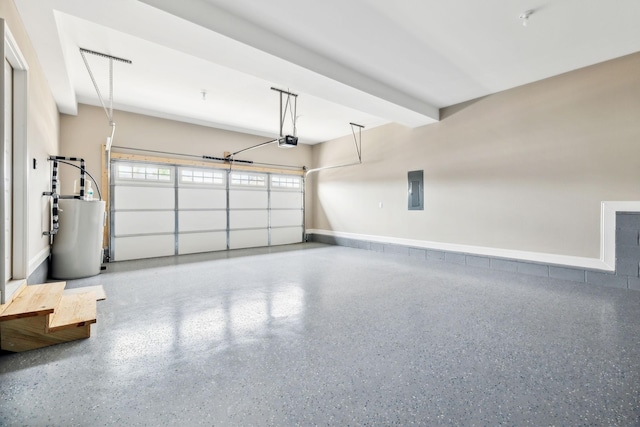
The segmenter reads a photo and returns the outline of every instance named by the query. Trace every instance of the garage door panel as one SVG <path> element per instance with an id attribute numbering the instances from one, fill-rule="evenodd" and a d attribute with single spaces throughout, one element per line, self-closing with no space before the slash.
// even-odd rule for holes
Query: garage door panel
<path id="1" fill-rule="evenodd" d="M 115 160 L 113 164 L 114 178 L 112 201 L 112 232 L 111 239 L 113 260 L 137 259 L 182 254 L 295 243 L 303 241 L 304 207 L 304 181 L 302 177 L 285 174 L 274 174 L 245 171 L 230 171 L 218 168 L 169 165 L 156 165 L 142 161 L 126 162 Z"/>
<path id="2" fill-rule="evenodd" d="M 271 227 L 292 226 L 302 226 L 302 210 L 271 210 Z"/>
<path id="3" fill-rule="evenodd" d="M 179 254 L 183 254 L 204 252 L 225 250 L 227 242 L 226 235 L 226 231 L 222 231 L 218 232 L 210 232 L 179 234 Z"/>
<path id="4" fill-rule="evenodd" d="M 268 228 L 268 210 L 244 211 L 237 210 L 235 211 L 230 211 L 229 217 L 230 229 L 253 228 Z"/>
<path id="5" fill-rule="evenodd" d="M 299 243 L 303 241 L 303 231 L 302 227 L 292 227 L 288 228 L 275 228 L 271 230 L 271 245 L 281 245 L 286 244 Z"/>
<path id="6" fill-rule="evenodd" d="M 262 230 L 236 230 L 230 231 L 230 249 L 246 248 L 251 247 L 259 247 L 268 246 L 268 233 L 266 229 Z"/>
<path id="7" fill-rule="evenodd" d="M 268 194 L 266 190 L 262 191 L 236 190 L 230 190 L 229 197 L 229 207 L 232 209 L 250 209 L 255 208 L 260 209 L 268 207 Z"/>
<path id="8" fill-rule="evenodd" d="M 138 186 L 116 186 L 114 192 L 114 207 L 119 210 L 140 209 L 174 209 L 175 205 L 175 189 L 166 187 Z"/>
<path id="9" fill-rule="evenodd" d="M 196 188 L 179 188 L 178 197 L 178 203 L 179 209 L 226 209 L 226 189 Z"/>
<path id="10" fill-rule="evenodd" d="M 175 240 L 174 235 L 153 235 L 149 236 L 116 237 L 114 240 L 114 260 L 117 261 L 157 257 L 174 255 L 175 249 Z"/>
<path id="11" fill-rule="evenodd" d="M 227 225 L 226 216 L 226 211 L 180 211 L 178 220 L 179 224 L 179 232 L 189 231 L 212 230 L 225 230 Z"/>
<path id="12" fill-rule="evenodd" d="M 278 208 L 302 208 L 302 193 L 298 192 L 293 192 L 271 191 L 271 208 L 277 209 Z"/>
<path id="13" fill-rule="evenodd" d="M 174 211 L 157 211 L 119 212 L 114 213 L 115 232 L 115 236 L 119 236 L 131 234 L 171 233 L 175 232 L 175 215 Z"/>

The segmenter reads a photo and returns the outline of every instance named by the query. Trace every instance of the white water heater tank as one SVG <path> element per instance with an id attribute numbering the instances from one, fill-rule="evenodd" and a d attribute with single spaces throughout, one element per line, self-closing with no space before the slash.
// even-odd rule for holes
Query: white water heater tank
<path id="1" fill-rule="evenodd" d="M 92 201 L 73 199 L 60 199 L 59 204 L 59 227 L 51 248 L 51 277 L 55 279 L 73 279 L 92 276 L 100 273 L 103 256 L 103 236 L 105 216 L 105 201 Z"/>

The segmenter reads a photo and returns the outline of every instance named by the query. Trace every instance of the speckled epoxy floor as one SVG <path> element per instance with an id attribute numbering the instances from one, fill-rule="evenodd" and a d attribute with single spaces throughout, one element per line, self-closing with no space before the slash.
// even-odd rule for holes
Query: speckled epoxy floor
<path id="1" fill-rule="evenodd" d="M 0 355 L 0 425 L 66 426 L 255 425 L 450 425 L 454 426 L 640 425 L 640 292 L 606 288 L 479 269 L 341 247 L 307 244 L 269 249 L 246 250 L 109 265 L 108 272 L 93 278 L 70 281 L 68 287 L 103 284 L 109 298 L 98 305 L 98 320 L 90 339 L 23 353 Z"/>

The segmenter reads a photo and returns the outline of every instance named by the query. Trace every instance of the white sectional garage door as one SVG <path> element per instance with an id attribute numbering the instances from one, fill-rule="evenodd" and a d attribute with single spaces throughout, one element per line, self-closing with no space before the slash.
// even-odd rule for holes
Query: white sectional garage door
<path id="1" fill-rule="evenodd" d="M 304 224 L 303 181 L 301 176 L 185 166 L 159 165 L 113 161 L 112 167 L 111 216 L 111 256 L 114 261 L 172 255 L 294 243 L 303 241 Z"/>
<path id="2" fill-rule="evenodd" d="M 230 173 L 229 200 L 229 249 L 265 246 L 269 246 L 269 233 L 268 178 L 267 174 L 234 171 Z"/>
<path id="3" fill-rule="evenodd" d="M 122 260 L 173 255 L 175 251 L 175 178 L 174 168 L 166 166 L 141 164 L 126 164 L 114 163 L 114 182 L 111 193 L 111 247 L 116 256 L 115 260 Z"/>
<path id="4" fill-rule="evenodd" d="M 227 249 L 227 212 L 226 171 L 209 169 L 186 167 L 176 167 L 179 175 L 177 188 L 178 202 L 176 211 L 178 216 L 177 227 L 177 254 L 182 254 L 222 250 Z"/>
<path id="5" fill-rule="evenodd" d="M 301 177 L 297 176 L 275 175 L 270 175 L 270 245 L 279 245 L 300 242 L 304 233 L 303 226 L 303 182 Z"/>

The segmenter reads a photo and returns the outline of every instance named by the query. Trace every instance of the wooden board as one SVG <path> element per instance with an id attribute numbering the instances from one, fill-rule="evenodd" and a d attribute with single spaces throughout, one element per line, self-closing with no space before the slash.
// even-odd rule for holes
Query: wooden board
<path id="1" fill-rule="evenodd" d="M 0 315 L 8 308 L 11 303 L 22 291 L 27 285 L 25 280 L 15 291 L 11 296 L 5 303 L 0 305 Z"/>
<path id="2" fill-rule="evenodd" d="M 80 326 L 84 326 L 89 324 L 96 323 L 97 312 L 96 307 L 96 297 L 95 292 L 88 292 L 63 295 L 62 296 L 54 312 L 49 318 L 47 332 L 50 332 L 73 328 Z"/>
<path id="3" fill-rule="evenodd" d="M 3 312 L 0 316 L 0 321 L 4 321 L 21 318 L 36 316 L 42 316 L 53 312 L 61 298 L 66 282 L 57 282 L 37 285 L 26 286 L 22 291 Z"/>
<path id="4" fill-rule="evenodd" d="M 89 292 L 94 292 L 96 297 L 96 301 L 101 301 L 106 299 L 106 294 L 104 289 L 102 285 L 94 285 L 96 286 L 91 286 L 76 288 L 68 288 L 64 290 L 63 295 L 71 294 L 75 294 Z"/>
<path id="5" fill-rule="evenodd" d="M 0 337 L 1 335 L 0 349 L 13 352 L 21 352 L 57 344 L 90 337 L 90 324 L 83 326 L 47 333 L 44 332 L 46 325 L 49 321 L 49 316 L 39 316 L 35 317 L 22 318 L 5 321 L 0 323 Z"/>

